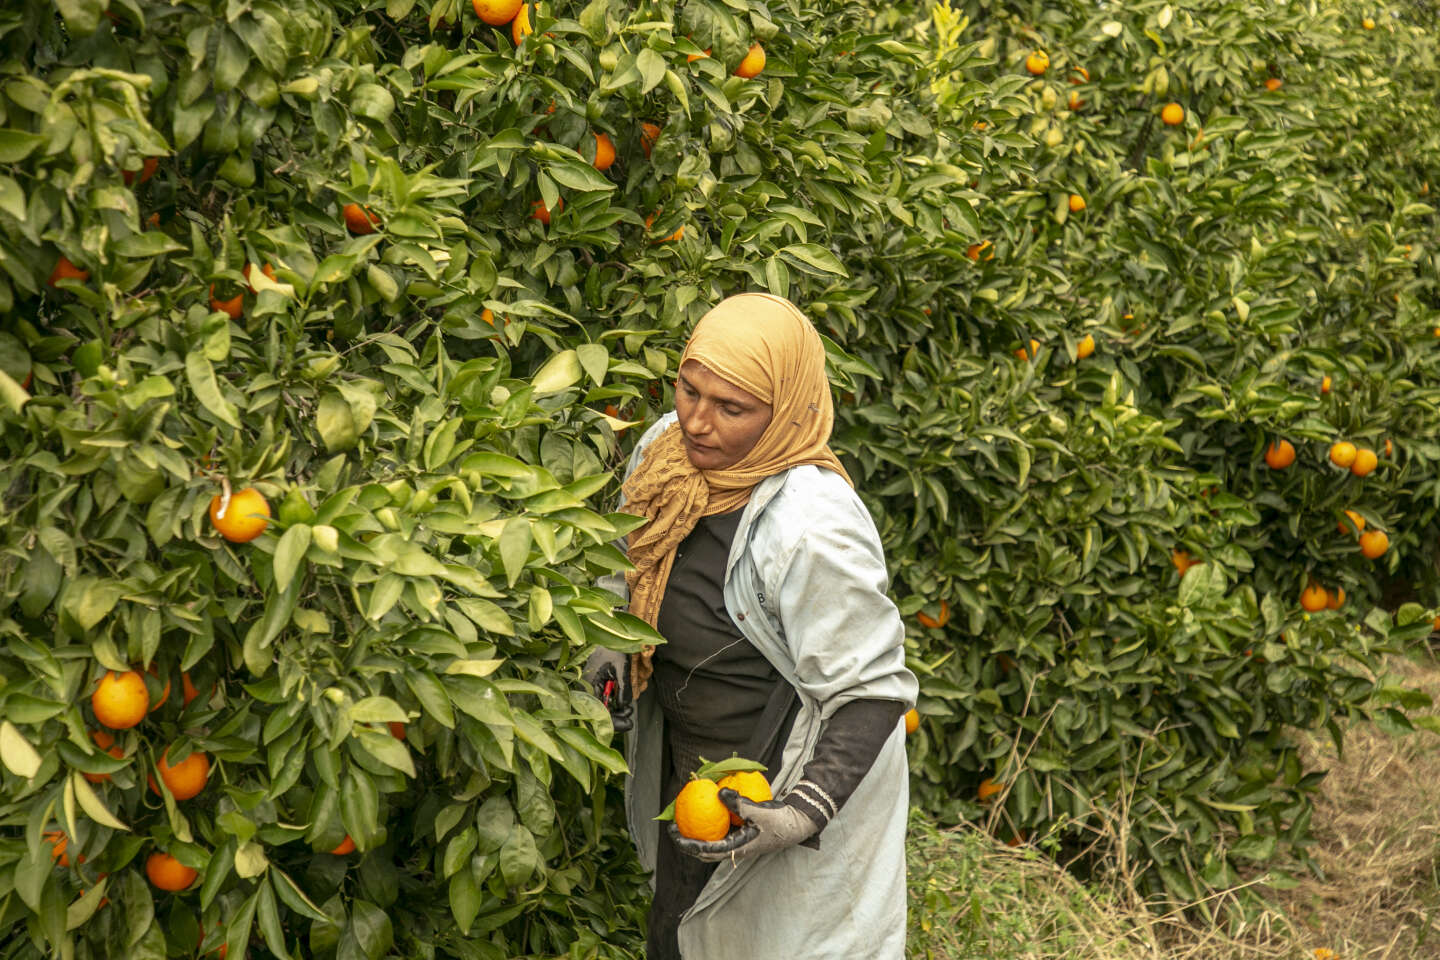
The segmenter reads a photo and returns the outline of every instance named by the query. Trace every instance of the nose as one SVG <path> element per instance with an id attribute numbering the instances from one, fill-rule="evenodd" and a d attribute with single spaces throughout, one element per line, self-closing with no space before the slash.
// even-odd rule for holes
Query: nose
<path id="1" fill-rule="evenodd" d="M 711 431 L 711 424 L 709 415 L 704 412 L 704 402 L 693 402 L 681 417 L 681 425 L 686 435 L 693 439 L 700 439 L 708 436 Z"/>

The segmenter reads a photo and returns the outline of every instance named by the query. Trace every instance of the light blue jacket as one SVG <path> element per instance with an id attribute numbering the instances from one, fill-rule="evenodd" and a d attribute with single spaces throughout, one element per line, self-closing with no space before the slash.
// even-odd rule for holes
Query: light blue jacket
<path id="1" fill-rule="evenodd" d="M 727 563 L 723 597 L 734 624 L 797 691 L 801 703 L 779 769 L 766 773 L 778 798 L 794 785 L 815 750 L 823 722 L 851 699 L 872 698 L 914 703 L 919 684 L 905 663 L 903 623 L 887 593 L 888 575 L 878 532 L 865 506 L 844 479 L 833 472 L 807 464 L 761 481 L 743 512 Z M 904 956 L 906 913 L 905 832 L 908 803 L 908 776 L 903 723 L 898 724 L 870 770 L 838 815 L 821 832 L 819 850 L 800 846 L 720 865 L 678 927 L 681 952 L 685 960 L 718 960 L 736 957 L 782 957 L 786 960 L 901 960 Z M 641 862 L 654 871 L 660 824 L 652 819 L 662 810 L 659 779 L 664 719 L 654 696 L 649 690 L 636 700 L 636 724 L 627 741 L 626 811 Z M 635 469 L 644 447 L 677 418 L 672 412 L 653 425 L 638 444 L 626 474 Z"/>

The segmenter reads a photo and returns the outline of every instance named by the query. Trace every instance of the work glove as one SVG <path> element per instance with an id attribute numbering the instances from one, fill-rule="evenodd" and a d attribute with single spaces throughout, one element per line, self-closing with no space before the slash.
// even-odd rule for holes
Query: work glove
<path id="1" fill-rule="evenodd" d="M 595 696 L 602 701 L 610 711 L 614 729 L 618 732 L 629 731 L 633 725 L 633 689 L 631 681 L 631 655 L 599 647 L 590 654 L 582 673 L 583 679 L 589 683 Z"/>
<path id="2" fill-rule="evenodd" d="M 798 808 L 777 800 L 759 802 L 751 801 L 729 788 L 719 790 L 719 800 L 742 820 L 742 826 L 735 828 L 721 841 L 707 842 L 683 837 L 673 821 L 668 826 L 670 836 L 681 851 L 704 862 L 713 862 L 751 857 L 787 848 L 810 840 L 819 830 L 817 823 Z"/>

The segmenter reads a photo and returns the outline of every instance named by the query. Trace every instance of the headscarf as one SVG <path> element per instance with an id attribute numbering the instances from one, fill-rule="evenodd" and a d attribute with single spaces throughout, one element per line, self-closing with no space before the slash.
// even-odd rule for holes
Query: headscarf
<path id="1" fill-rule="evenodd" d="M 723 300 L 700 319 L 681 357 L 681 366 L 691 359 L 772 407 L 772 420 L 753 448 L 739 462 L 724 470 L 698 470 L 688 460 L 677 421 L 651 442 L 634 472 L 623 484 L 624 511 L 650 520 L 628 536 L 628 557 L 636 569 L 627 573 L 631 613 L 655 627 L 678 546 L 704 516 L 731 512 L 745 505 L 757 483 L 797 465 L 812 464 L 834 471 L 854 485 L 828 444 L 834 419 L 822 340 L 808 318 L 789 300 L 763 293 L 743 293 Z M 632 677 L 635 695 L 643 690 L 651 673 L 650 645 L 636 655 Z"/>

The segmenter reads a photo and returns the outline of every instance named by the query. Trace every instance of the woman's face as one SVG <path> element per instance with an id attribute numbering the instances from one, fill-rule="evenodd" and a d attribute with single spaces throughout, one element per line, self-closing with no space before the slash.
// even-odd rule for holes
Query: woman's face
<path id="1" fill-rule="evenodd" d="M 676 409 L 687 456 L 694 467 L 701 470 L 727 469 L 740 461 L 756 445 L 772 419 L 772 407 L 741 388 L 730 383 L 695 360 L 687 360 L 680 369 L 676 384 Z"/>

